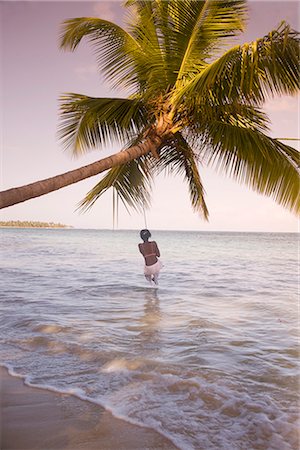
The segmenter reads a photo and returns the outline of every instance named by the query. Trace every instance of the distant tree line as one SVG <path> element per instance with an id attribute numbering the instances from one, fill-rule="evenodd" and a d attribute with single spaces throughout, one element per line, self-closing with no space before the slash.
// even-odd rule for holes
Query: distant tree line
<path id="1" fill-rule="evenodd" d="M 16 220 L 18 221 L 0 221 L 0 227 L 8 227 L 29 228 L 70 228 L 69 226 L 59 223 L 50 222 L 30 221 L 22 221 Z"/>

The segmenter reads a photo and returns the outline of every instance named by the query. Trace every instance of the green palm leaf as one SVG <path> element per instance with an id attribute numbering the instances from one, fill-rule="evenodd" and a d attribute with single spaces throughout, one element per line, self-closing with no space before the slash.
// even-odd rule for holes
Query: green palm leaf
<path id="1" fill-rule="evenodd" d="M 207 125 L 219 121 L 261 132 L 265 132 L 269 130 L 269 119 L 265 112 L 261 110 L 261 108 L 253 106 L 250 104 L 245 104 L 238 101 L 231 101 L 227 103 L 221 104 L 215 99 L 206 99 L 198 108 L 197 103 L 187 109 L 187 114 L 190 119 L 190 122 L 185 130 L 184 134 L 187 140 L 193 147 L 197 147 L 197 143 L 198 139 L 205 144 L 205 137 Z M 203 147 L 201 143 L 200 148 Z"/>
<path id="2" fill-rule="evenodd" d="M 145 208 L 149 208 L 150 204 L 150 197 L 152 176 L 148 158 L 145 156 L 136 160 L 132 160 L 126 164 L 112 168 L 107 173 L 94 187 L 79 204 L 79 209 L 86 210 L 92 207 L 96 200 L 105 192 L 112 187 L 116 195 L 123 203 L 128 211 L 128 206 L 138 211 L 142 211 Z M 117 202 L 115 202 L 114 213 L 114 217 L 117 212 Z"/>
<path id="3" fill-rule="evenodd" d="M 160 93 L 162 88 L 167 90 L 176 83 L 176 80 L 181 80 L 186 76 L 190 79 L 191 75 L 198 72 L 203 67 L 205 59 L 209 58 L 213 51 L 224 38 L 234 35 L 244 27 L 245 0 L 211 1 L 179 0 L 161 1 L 163 0 L 143 1 L 137 1 L 130 1 L 126 3 L 127 7 L 134 6 L 134 13 L 131 21 L 130 32 L 137 42 L 145 55 L 151 55 L 151 58 L 140 59 L 138 54 L 136 60 L 139 71 L 139 79 L 143 79 L 148 89 L 152 90 L 153 82 Z M 146 77 L 141 70 L 142 66 L 146 71 Z"/>
<path id="4" fill-rule="evenodd" d="M 111 22 L 97 18 L 82 17 L 66 20 L 63 24 L 61 35 L 61 48 L 74 51 L 84 37 L 87 37 L 92 44 L 95 50 L 99 67 L 109 81 L 114 82 L 114 87 L 118 87 L 122 85 L 126 87 L 131 87 L 139 84 L 138 74 L 136 70 L 136 64 L 135 59 L 141 55 L 141 50 L 135 39 L 121 27 Z"/>
<path id="5" fill-rule="evenodd" d="M 211 57 L 214 51 L 220 47 L 220 44 L 224 44 L 224 39 L 235 35 L 244 29 L 245 16 L 246 10 L 246 2 L 242 0 L 219 0 L 196 1 L 191 0 L 187 1 L 179 1 L 171 2 L 171 14 L 173 19 L 177 26 L 178 32 L 178 46 L 181 59 L 178 69 L 178 82 L 181 83 L 186 77 L 189 81 L 192 75 L 198 72 L 203 67 L 205 60 Z"/>
<path id="6" fill-rule="evenodd" d="M 160 158 L 156 163 L 154 170 L 158 173 L 165 169 L 168 173 L 175 174 L 183 174 L 186 181 L 187 181 L 189 189 L 191 203 L 194 211 L 199 213 L 205 220 L 208 220 L 209 213 L 204 199 L 205 193 L 197 166 L 196 157 L 193 151 L 186 141 L 180 133 L 176 133 L 173 140 L 161 149 L 160 154 Z"/>
<path id="7" fill-rule="evenodd" d="M 300 211 L 300 196 L 299 192 L 300 180 L 299 172 L 297 166 L 299 163 L 299 152 L 291 147 L 271 138 L 256 130 L 229 124 L 221 121 L 216 121 L 208 126 L 207 131 L 207 146 L 203 151 L 203 156 L 208 164 L 224 172 L 238 181 L 245 184 L 249 187 L 261 194 L 272 197 L 276 202 L 285 207 L 298 214 Z"/>
<path id="8" fill-rule="evenodd" d="M 176 93 L 177 102 L 186 101 L 197 98 L 199 102 L 209 96 L 216 99 L 221 103 L 236 99 L 261 103 L 269 96 L 288 94 L 294 94 L 299 91 L 300 76 L 299 63 L 299 35 L 283 22 L 278 29 L 273 31 L 263 38 L 249 43 L 233 47 L 217 60 L 208 65 L 202 72 L 197 75 L 184 87 Z"/>
<path id="9" fill-rule="evenodd" d="M 61 120 L 59 130 L 60 137 L 66 149 L 70 149 L 75 156 L 88 151 L 92 148 L 100 147 L 117 142 L 123 146 L 128 140 L 139 134 L 144 127 L 149 124 L 149 120 L 146 109 L 141 101 L 134 99 L 110 98 L 95 98 L 72 93 L 66 94 L 61 98 Z"/>
<path id="10" fill-rule="evenodd" d="M 150 99 L 153 103 L 153 99 L 157 99 L 159 94 L 165 96 L 176 79 L 176 67 L 173 63 L 177 56 L 177 51 L 172 42 L 174 42 L 169 12 L 170 2 L 158 0 L 150 1 L 141 1 L 129 1 L 125 4 L 129 7 L 133 6 L 133 11 L 131 20 L 129 26 L 129 32 L 138 43 L 142 50 L 142 54 L 136 55 L 135 61 L 140 83 L 140 91 L 145 99 Z"/>

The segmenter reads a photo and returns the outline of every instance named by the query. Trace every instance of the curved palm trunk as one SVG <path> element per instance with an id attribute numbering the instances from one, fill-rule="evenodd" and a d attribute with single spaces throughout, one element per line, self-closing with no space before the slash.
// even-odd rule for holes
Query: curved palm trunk
<path id="1" fill-rule="evenodd" d="M 163 137 L 156 134 L 151 134 L 143 142 L 128 149 L 77 169 L 46 179 L 15 188 L 10 189 L 0 192 L 0 209 L 14 205 L 36 197 L 41 196 L 62 188 L 90 177 L 94 176 L 111 168 L 125 163 L 137 158 L 150 152 L 157 155 L 157 149 L 162 143 Z"/>

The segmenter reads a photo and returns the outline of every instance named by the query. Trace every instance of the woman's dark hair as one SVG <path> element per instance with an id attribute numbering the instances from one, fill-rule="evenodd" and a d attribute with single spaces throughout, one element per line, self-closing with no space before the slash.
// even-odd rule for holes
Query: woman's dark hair
<path id="1" fill-rule="evenodd" d="M 145 242 L 151 237 L 151 234 L 149 230 L 147 229 L 143 229 L 142 231 L 141 229 L 140 235 L 141 239 Z"/>

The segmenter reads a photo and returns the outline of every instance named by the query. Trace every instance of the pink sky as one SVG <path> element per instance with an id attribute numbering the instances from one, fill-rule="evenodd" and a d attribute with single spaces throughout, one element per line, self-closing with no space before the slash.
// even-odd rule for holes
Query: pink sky
<path id="1" fill-rule="evenodd" d="M 74 160 L 62 148 L 57 138 L 58 110 L 58 98 L 64 92 L 74 92 L 101 97 L 113 95 L 126 96 L 125 92 L 112 92 L 98 73 L 94 56 L 90 47 L 84 43 L 73 53 L 59 51 L 58 43 L 59 28 L 62 21 L 68 18 L 84 16 L 97 16 L 122 23 L 123 11 L 119 2 L 28 2 L 2 1 L 0 5 L 1 21 L 1 94 L 3 106 L 1 120 L 3 135 L 1 146 L 1 190 L 28 183 L 64 172 L 96 160 L 119 148 L 110 148 L 100 153 L 94 150 L 84 158 Z M 180 178 L 158 178 L 155 185 L 152 207 L 147 214 L 148 226 L 153 229 L 169 229 L 257 231 L 297 231 L 297 218 L 273 202 L 222 176 L 216 174 L 210 169 L 202 168 L 201 172 L 207 194 L 207 202 L 210 212 L 210 223 L 205 223 L 191 210 L 186 186 Z M 1 220 L 36 220 L 57 221 L 83 228 L 112 228 L 112 192 L 104 195 L 88 213 L 82 214 L 75 211 L 76 205 L 97 181 L 98 176 L 50 194 L 1 211 Z M 250 17 L 248 30 L 241 38 L 242 42 L 260 37 L 276 27 L 283 18 L 299 31 L 299 2 L 261 2 L 253 1 L 249 3 Z M 266 109 L 271 119 L 271 134 L 275 137 L 299 137 L 299 100 L 285 97 L 267 102 Z M 145 226 L 142 215 L 134 214 L 130 215 L 121 207 L 119 217 L 119 228 L 139 228 Z"/>

